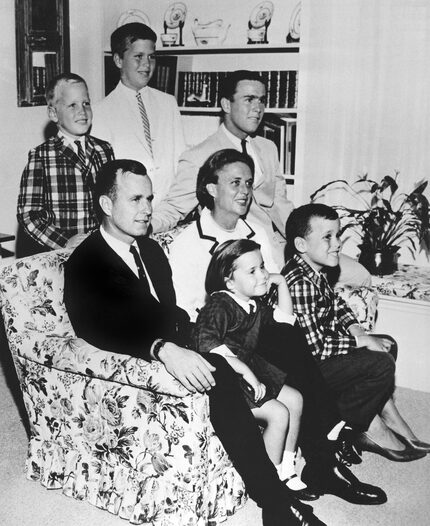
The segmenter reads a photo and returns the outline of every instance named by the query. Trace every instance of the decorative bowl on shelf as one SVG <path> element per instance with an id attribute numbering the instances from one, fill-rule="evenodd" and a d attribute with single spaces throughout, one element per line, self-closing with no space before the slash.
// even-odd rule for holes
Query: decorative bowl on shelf
<path id="1" fill-rule="evenodd" d="M 219 19 L 206 23 L 199 23 L 198 19 L 195 19 L 192 28 L 193 33 L 197 46 L 204 46 L 211 45 L 215 46 L 220 45 L 224 42 L 231 24 L 225 27 L 223 20 Z"/>
<path id="2" fill-rule="evenodd" d="M 178 34 L 174 33 L 164 33 L 160 35 L 160 37 L 163 47 L 165 47 L 174 46 L 176 43 Z"/>

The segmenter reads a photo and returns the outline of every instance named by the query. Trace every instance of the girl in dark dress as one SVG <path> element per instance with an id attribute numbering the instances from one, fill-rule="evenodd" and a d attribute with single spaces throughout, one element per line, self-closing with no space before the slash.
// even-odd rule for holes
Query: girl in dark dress
<path id="1" fill-rule="evenodd" d="M 197 318 L 194 336 L 196 350 L 202 353 L 216 352 L 222 355 L 241 378 L 241 382 L 249 405 L 255 417 L 264 427 L 263 436 L 268 455 L 276 467 L 280 477 L 293 492 L 303 490 L 306 486 L 295 472 L 294 461 L 303 403 L 301 393 L 285 384 L 287 374 L 268 362 L 257 353 L 261 328 L 267 324 L 273 324 L 279 322 L 294 323 L 292 301 L 284 278 L 279 274 L 269 274 L 265 268 L 259 245 L 252 240 L 242 239 L 228 241 L 219 246 L 215 252 L 209 265 L 206 278 L 206 290 L 210 297 Z M 275 310 L 261 302 L 260 298 L 266 294 L 270 287 L 277 287 L 278 303 Z"/>

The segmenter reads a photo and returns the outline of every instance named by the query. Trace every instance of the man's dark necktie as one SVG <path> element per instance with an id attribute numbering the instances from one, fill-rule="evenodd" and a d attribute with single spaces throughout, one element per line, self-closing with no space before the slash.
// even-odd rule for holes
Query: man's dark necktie
<path id="1" fill-rule="evenodd" d="M 246 139 L 242 139 L 241 142 L 242 149 L 242 153 L 247 154 L 248 154 L 247 149 L 247 143 Z"/>
<path id="2" fill-rule="evenodd" d="M 133 256 L 138 270 L 139 279 L 142 286 L 148 293 L 150 293 L 150 289 L 148 281 L 143 265 L 140 255 L 138 251 L 134 245 L 130 245 L 130 252 Z"/>
<path id="3" fill-rule="evenodd" d="M 82 164 L 86 165 L 86 160 L 87 162 L 86 156 L 82 147 L 81 141 L 80 140 L 76 140 L 75 142 L 74 140 L 76 147 L 77 145 L 77 153 L 78 157 Z"/>

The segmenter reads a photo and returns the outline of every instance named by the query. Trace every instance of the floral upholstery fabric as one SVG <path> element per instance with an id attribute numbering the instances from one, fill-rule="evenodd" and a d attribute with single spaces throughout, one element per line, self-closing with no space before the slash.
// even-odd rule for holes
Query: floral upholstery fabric
<path id="1" fill-rule="evenodd" d="M 372 281 L 374 288 L 379 294 L 383 295 L 430 302 L 430 269 L 427 267 L 421 267 L 413 265 L 399 265 L 399 269 L 391 275 L 379 276 L 373 276 Z"/>
<path id="2" fill-rule="evenodd" d="M 31 428 L 26 469 L 28 478 L 39 481 L 48 488 L 61 489 L 64 494 L 90 503 L 128 520 L 133 524 L 149 523 L 155 526 L 198 526 L 218 524 L 244 504 L 246 497 L 242 480 L 233 467 L 210 423 L 207 395 L 191 395 L 167 372 L 162 364 L 107 352 L 93 347 L 75 336 L 63 304 L 63 264 L 71 252 L 59 250 L 22 259 L 0 268 L 0 292 L 2 313 L 9 343 L 19 378 Z"/>
<path id="3" fill-rule="evenodd" d="M 355 315 L 358 321 L 365 330 L 372 331 L 375 325 L 377 312 L 378 300 L 378 295 L 372 288 L 341 285 L 336 285 L 335 292 L 344 299 Z"/>

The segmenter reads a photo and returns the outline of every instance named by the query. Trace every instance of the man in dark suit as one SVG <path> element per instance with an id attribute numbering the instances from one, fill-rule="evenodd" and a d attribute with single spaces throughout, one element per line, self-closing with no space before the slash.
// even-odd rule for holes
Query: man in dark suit
<path id="1" fill-rule="evenodd" d="M 249 494 L 263 510 L 263 526 L 299 525 L 323 525 L 312 513 L 312 508 L 296 500 L 278 477 L 275 468 L 268 458 L 260 432 L 242 394 L 234 372 L 223 358 L 214 354 L 204 358 L 194 351 L 184 348 L 180 328 L 183 324 L 183 314 L 176 306 L 170 268 L 164 253 L 155 241 L 145 237 L 149 228 L 151 216 L 152 186 L 144 166 L 136 161 L 118 160 L 105 164 L 96 180 L 96 193 L 103 216 L 100 230 L 92 234 L 79 245 L 66 263 L 64 301 L 76 334 L 91 343 L 113 352 L 126 353 L 146 359 L 159 359 L 168 371 L 192 392 L 208 392 L 210 403 L 210 413 L 212 425 L 243 480 Z"/>

